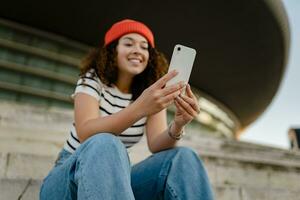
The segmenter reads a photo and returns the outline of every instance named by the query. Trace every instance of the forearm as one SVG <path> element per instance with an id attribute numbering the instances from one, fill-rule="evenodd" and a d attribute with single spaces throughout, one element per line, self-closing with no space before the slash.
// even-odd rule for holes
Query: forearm
<path id="1" fill-rule="evenodd" d="M 150 149 L 152 153 L 156 153 L 157 152 L 175 147 L 178 142 L 178 140 L 176 140 L 173 138 L 168 134 L 169 129 L 169 126 L 166 130 L 156 136 L 151 143 Z M 182 131 L 183 127 L 177 127 L 173 122 L 173 124 L 170 128 L 171 128 L 170 130 L 172 134 L 177 135 Z"/>
<path id="2" fill-rule="evenodd" d="M 118 112 L 108 116 L 95 118 L 96 119 L 91 119 L 77 126 L 76 124 L 76 127 L 77 133 L 80 141 L 82 142 L 91 136 L 97 133 L 112 133 L 116 135 L 118 135 L 134 124 L 136 122 L 142 118 L 143 116 L 139 109 L 137 107 L 134 103 Z"/>

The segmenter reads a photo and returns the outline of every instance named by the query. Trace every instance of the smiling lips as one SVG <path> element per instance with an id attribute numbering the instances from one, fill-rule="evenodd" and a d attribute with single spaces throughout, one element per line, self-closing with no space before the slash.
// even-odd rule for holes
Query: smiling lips
<path id="1" fill-rule="evenodd" d="M 128 60 L 133 63 L 137 64 L 142 63 L 142 59 L 136 58 L 129 58 Z"/>

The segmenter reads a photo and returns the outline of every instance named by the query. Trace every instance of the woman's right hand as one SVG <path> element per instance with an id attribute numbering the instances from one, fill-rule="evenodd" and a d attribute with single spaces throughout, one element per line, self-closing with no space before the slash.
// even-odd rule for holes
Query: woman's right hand
<path id="1" fill-rule="evenodd" d="M 181 92 L 185 85 L 183 82 L 181 82 L 165 87 L 166 83 L 178 74 L 179 73 L 174 70 L 173 70 L 162 77 L 149 87 L 143 91 L 143 92 L 135 102 L 134 102 L 138 108 L 137 108 L 141 113 L 142 117 L 154 114 L 168 107 Z"/>

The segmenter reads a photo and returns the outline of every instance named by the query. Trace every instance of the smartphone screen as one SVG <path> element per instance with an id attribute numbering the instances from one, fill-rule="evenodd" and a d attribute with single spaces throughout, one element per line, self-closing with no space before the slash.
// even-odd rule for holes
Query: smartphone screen
<path id="1" fill-rule="evenodd" d="M 168 72 L 174 69 L 178 71 L 178 72 L 177 76 L 176 76 L 166 83 L 167 86 L 182 81 L 185 83 L 188 83 L 192 69 L 196 54 L 196 50 L 192 48 L 184 46 L 184 45 L 177 44 L 174 48 L 169 67 Z"/>

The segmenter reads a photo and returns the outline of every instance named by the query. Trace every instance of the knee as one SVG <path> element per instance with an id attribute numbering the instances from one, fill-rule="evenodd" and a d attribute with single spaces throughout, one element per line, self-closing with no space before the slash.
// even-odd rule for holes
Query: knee
<path id="1" fill-rule="evenodd" d="M 199 155 L 198 155 L 194 149 L 187 147 L 177 147 L 175 148 L 176 152 L 176 155 L 181 162 L 182 163 L 187 163 L 196 164 L 197 162 L 197 165 L 203 166 L 202 162 Z"/>
<path id="2" fill-rule="evenodd" d="M 198 154 L 196 153 L 194 149 L 187 147 L 176 147 L 175 149 L 177 154 L 183 157 L 187 158 L 192 157 L 197 157 L 198 159 Z"/>
<path id="3" fill-rule="evenodd" d="M 98 133 L 100 134 L 95 134 L 95 135 L 90 137 L 86 142 L 86 147 L 87 145 L 88 149 L 96 150 L 104 150 L 109 152 L 113 152 L 118 151 L 125 148 L 123 144 L 115 135 L 108 133 Z"/>

